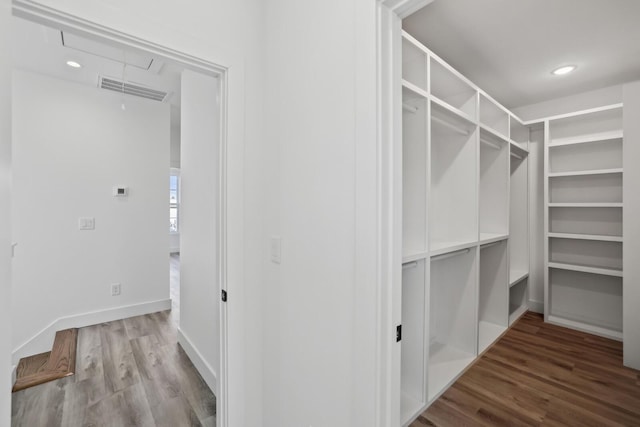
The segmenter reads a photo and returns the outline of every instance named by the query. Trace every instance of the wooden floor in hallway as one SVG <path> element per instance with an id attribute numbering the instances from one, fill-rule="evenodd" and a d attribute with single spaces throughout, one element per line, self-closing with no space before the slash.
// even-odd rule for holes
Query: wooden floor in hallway
<path id="1" fill-rule="evenodd" d="M 216 426 L 216 398 L 177 342 L 176 312 L 165 311 L 81 328 L 78 332 L 78 347 L 75 375 L 17 392 L 12 395 L 12 425 L 29 427 L 82 426 L 118 427 L 129 426 Z"/>
<path id="2" fill-rule="evenodd" d="M 565 328 L 544 323 L 541 315 L 528 312 L 452 386 L 413 423 L 410 427 L 446 426 L 581 426 L 640 426 L 640 371 L 622 367 L 622 343 Z"/>

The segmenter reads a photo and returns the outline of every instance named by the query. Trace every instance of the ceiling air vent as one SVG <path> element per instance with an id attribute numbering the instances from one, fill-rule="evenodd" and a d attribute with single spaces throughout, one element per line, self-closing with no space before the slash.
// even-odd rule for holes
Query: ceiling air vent
<path id="1" fill-rule="evenodd" d="M 100 77 L 99 82 L 99 88 L 105 89 L 125 94 L 144 98 L 162 102 L 168 97 L 168 92 L 153 89 L 143 86 L 106 77 Z"/>

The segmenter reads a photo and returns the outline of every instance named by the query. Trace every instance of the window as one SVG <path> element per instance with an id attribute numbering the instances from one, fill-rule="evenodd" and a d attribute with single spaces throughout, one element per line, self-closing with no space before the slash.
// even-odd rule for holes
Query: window
<path id="1" fill-rule="evenodd" d="M 169 202 L 169 233 L 179 233 L 179 215 L 180 193 L 180 179 L 179 172 L 172 169 L 170 174 L 169 187 L 169 194 L 170 198 Z"/>

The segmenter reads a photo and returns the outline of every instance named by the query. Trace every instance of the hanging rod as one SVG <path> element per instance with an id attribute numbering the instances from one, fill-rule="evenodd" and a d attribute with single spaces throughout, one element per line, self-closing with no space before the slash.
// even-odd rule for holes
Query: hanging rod
<path id="1" fill-rule="evenodd" d="M 512 156 L 520 160 L 523 160 L 523 157 L 513 152 L 511 152 L 511 156 Z"/>
<path id="2" fill-rule="evenodd" d="M 406 269 L 413 268 L 417 267 L 418 264 L 417 261 L 413 261 L 409 262 L 402 264 L 402 268 L 403 270 Z"/>
<path id="3" fill-rule="evenodd" d="M 406 103 L 403 103 L 402 106 L 404 111 L 406 111 L 414 114 L 418 112 L 418 107 L 413 106 Z"/>
<path id="4" fill-rule="evenodd" d="M 502 148 L 497 144 L 493 142 L 483 138 L 480 138 L 480 142 L 494 149 L 499 150 Z"/>
<path id="5" fill-rule="evenodd" d="M 482 249 L 491 247 L 499 244 L 502 243 L 502 240 L 498 241 L 492 242 L 491 243 L 483 244 L 481 246 Z"/>
<path id="6" fill-rule="evenodd" d="M 436 116 L 432 115 L 431 119 L 436 122 L 462 135 L 466 136 L 470 134 L 469 130 L 463 129 L 447 121 Z"/>
<path id="7" fill-rule="evenodd" d="M 470 248 L 465 248 L 467 249 L 463 249 L 456 251 L 444 254 L 431 257 L 431 261 L 435 261 L 442 260 L 454 257 L 460 255 L 465 254 L 470 252 Z"/>

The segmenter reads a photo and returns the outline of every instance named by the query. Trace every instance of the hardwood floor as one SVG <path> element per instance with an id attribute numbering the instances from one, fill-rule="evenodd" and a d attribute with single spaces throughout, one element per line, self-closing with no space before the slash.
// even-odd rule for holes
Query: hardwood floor
<path id="1" fill-rule="evenodd" d="M 622 367 L 622 343 L 543 323 L 541 315 L 528 312 L 452 386 L 413 423 L 410 427 L 442 426 L 640 426 L 640 371 Z"/>
<path id="2" fill-rule="evenodd" d="M 171 310 L 102 324 L 79 329 L 76 375 L 44 384 L 14 393 L 12 404 L 12 425 L 29 427 L 80 426 L 215 426 L 216 399 L 177 342 L 177 331 Z"/>

